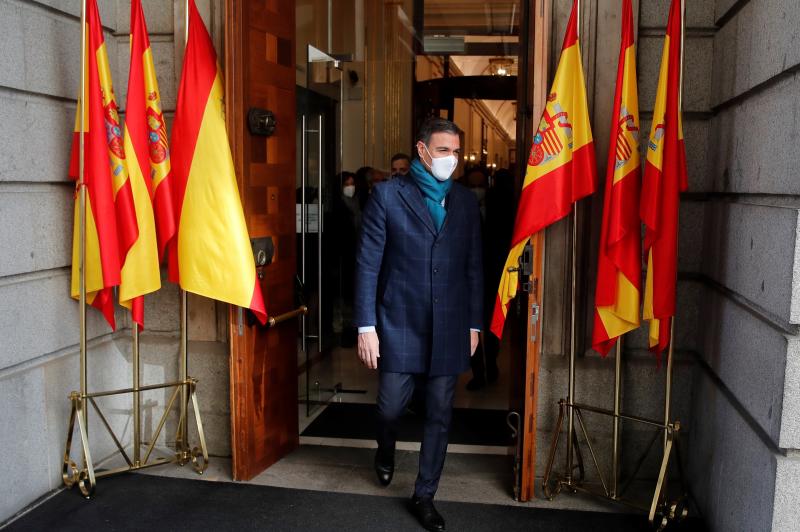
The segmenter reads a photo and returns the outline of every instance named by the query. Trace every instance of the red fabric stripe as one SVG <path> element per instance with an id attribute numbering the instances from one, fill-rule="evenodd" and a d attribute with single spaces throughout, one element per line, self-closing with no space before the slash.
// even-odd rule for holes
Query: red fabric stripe
<path id="1" fill-rule="evenodd" d="M 132 319 L 137 325 L 141 332 L 144 328 L 144 300 L 143 296 L 138 296 L 132 300 L 131 305 L 132 303 L 131 311 Z"/>
<path id="2" fill-rule="evenodd" d="M 145 83 L 142 57 L 149 45 L 149 41 L 142 14 L 140 0 L 134 0 L 131 4 L 131 58 L 126 111 L 126 124 L 135 153 L 127 156 L 135 156 L 150 190 L 149 170 L 150 166 L 148 132 L 145 115 L 146 111 L 146 102 Z"/>
<path id="3" fill-rule="evenodd" d="M 194 0 L 189 0 L 189 33 L 184 58 L 171 140 L 171 149 L 172 180 L 175 219 L 179 222 L 187 183 L 198 135 L 210 92 L 217 74 L 216 55 L 211 39 L 197 10 Z M 179 275 L 176 237 L 169 247 L 169 280 L 179 283 Z"/>
<path id="4" fill-rule="evenodd" d="M 497 294 L 490 327 L 491 332 L 498 338 L 502 338 L 505 320 L 505 316 L 503 313 L 503 305 L 499 294 Z"/>
<path id="5" fill-rule="evenodd" d="M 138 238 L 138 226 L 130 181 L 129 178 L 117 192 L 114 202 L 118 231 L 119 256 L 123 261 L 130 249 Z"/>
<path id="6" fill-rule="evenodd" d="M 153 194 L 153 207 L 155 215 L 156 229 L 158 243 L 159 261 L 162 261 L 166 250 L 175 237 L 176 233 L 176 222 L 171 184 L 172 180 L 172 172 L 160 182 Z"/>
<path id="7" fill-rule="evenodd" d="M 641 218 L 645 225 L 645 256 L 652 250 L 653 286 L 653 314 L 660 322 L 659 343 L 651 349 L 660 354 L 669 343 L 670 318 L 675 315 L 677 276 L 678 227 L 680 192 L 687 189 L 687 177 L 684 142 L 680 136 L 679 123 L 680 117 L 679 96 L 681 41 L 680 37 L 681 25 L 680 0 L 673 0 L 671 7 L 667 31 L 669 38 L 668 67 L 664 125 L 662 168 L 658 169 L 648 161 L 645 166 L 640 209 Z"/>
<path id="8" fill-rule="evenodd" d="M 567 215 L 570 211 L 574 202 L 592 193 L 596 189 L 595 161 L 593 141 L 575 150 L 570 161 L 535 180 L 523 189 L 517 213 L 512 241 L 513 246 Z"/>
<path id="9" fill-rule="evenodd" d="M 254 284 L 253 296 L 249 307 L 257 317 L 262 325 L 266 324 L 267 317 L 260 283 L 257 277 Z"/>
<path id="10" fill-rule="evenodd" d="M 565 33 L 564 41 L 562 47 L 562 51 L 577 43 L 578 39 L 577 16 L 578 4 L 578 0 L 573 0 L 573 4 Z"/>
<path id="11" fill-rule="evenodd" d="M 115 321 L 113 295 L 113 288 L 105 288 L 99 291 L 98 291 L 91 305 L 93 307 L 101 311 L 101 312 L 113 330 L 116 330 Z"/>

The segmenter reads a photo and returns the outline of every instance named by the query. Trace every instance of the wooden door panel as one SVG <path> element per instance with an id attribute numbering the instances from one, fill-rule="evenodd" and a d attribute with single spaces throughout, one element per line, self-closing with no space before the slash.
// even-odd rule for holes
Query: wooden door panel
<path id="1" fill-rule="evenodd" d="M 275 250 L 273 262 L 264 268 L 261 284 L 269 316 L 294 309 L 295 242 L 295 156 L 294 2 L 283 0 L 226 0 L 226 42 L 225 58 L 228 124 L 246 219 L 251 238 L 271 237 Z M 230 315 L 231 347 L 231 418 L 234 480 L 245 480 L 251 478 L 298 446 L 297 375 L 297 321 L 284 322 L 271 329 L 248 325 L 252 322 L 240 317 L 239 309 L 232 309 Z M 253 107 L 271 110 L 276 116 L 276 132 L 270 137 L 252 136 L 247 129 L 247 112 Z"/>

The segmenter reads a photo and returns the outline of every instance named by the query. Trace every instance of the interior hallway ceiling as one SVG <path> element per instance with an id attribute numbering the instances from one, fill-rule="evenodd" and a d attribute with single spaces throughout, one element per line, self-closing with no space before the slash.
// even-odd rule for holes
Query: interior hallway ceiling
<path id="1" fill-rule="evenodd" d="M 503 75 L 497 72 L 498 66 L 504 67 L 505 75 L 517 75 L 518 57 L 510 54 L 510 48 L 519 45 L 519 23 L 521 10 L 519 1 L 452 0 L 424 0 L 424 32 L 426 36 L 447 37 L 463 37 L 467 50 L 472 46 L 482 46 L 495 49 L 494 55 L 451 55 L 450 59 L 454 67 L 453 74 L 466 76 Z M 516 106 L 513 101 L 481 100 L 486 109 L 491 113 L 513 142 L 516 138 Z"/>
<path id="2" fill-rule="evenodd" d="M 507 100 L 479 100 L 494 117 L 513 142 L 516 140 L 516 102 Z M 450 60 L 461 74 L 465 76 L 473 76 L 490 75 L 490 61 L 491 57 L 485 56 L 451 56 Z M 512 63 L 508 70 L 508 75 L 517 75 L 517 57 L 507 57 Z"/>

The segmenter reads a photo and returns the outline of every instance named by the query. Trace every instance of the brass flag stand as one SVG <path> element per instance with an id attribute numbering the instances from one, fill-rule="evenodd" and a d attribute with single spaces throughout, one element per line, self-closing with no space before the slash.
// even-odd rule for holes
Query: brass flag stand
<path id="1" fill-rule="evenodd" d="M 578 217 L 577 207 L 573 207 L 572 226 L 572 259 L 571 329 L 568 386 L 567 398 L 559 400 L 559 413 L 542 484 L 543 495 L 551 500 L 565 488 L 573 493 L 578 491 L 645 511 L 651 524 L 661 530 L 672 521 L 683 519 L 688 513 L 688 496 L 682 473 L 679 445 L 680 421 L 671 421 L 671 401 L 675 322 L 672 316 L 670 326 L 671 333 L 666 366 L 663 421 L 621 413 L 622 362 L 622 337 L 617 339 L 615 363 L 614 403 L 613 411 L 575 402 L 577 237 Z M 624 486 L 619 489 L 620 437 L 620 423 L 623 419 L 655 428 L 653 436 Z M 611 417 L 613 422 L 610 482 L 606 482 L 584 421 L 583 412 L 590 412 Z M 645 506 L 624 496 L 656 442 L 663 434 L 663 452 L 656 482 L 649 505 Z M 576 419 L 597 474 L 602 490 L 586 484 L 584 460 L 579 445 L 575 424 Z M 567 421 L 566 463 L 563 476 L 552 480 L 553 468 L 565 417 Z M 667 491 L 668 467 L 674 454 L 679 474 L 682 492 L 677 499 L 669 500 Z M 685 3 L 681 0 L 681 39 L 679 99 L 678 105 L 680 110 L 682 97 L 684 23 Z M 580 10 L 578 10 L 578 26 L 580 29 Z"/>
<path id="2" fill-rule="evenodd" d="M 83 496 L 88 498 L 93 495 L 98 478 L 170 463 L 182 465 L 190 462 L 197 473 L 202 474 L 208 465 L 208 455 L 196 392 L 197 380 L 188 375 L 188 317 L 186 292 L 181 289 L 181 327 L 179 380 L 161 384 L 140 386 L 139 332 L 137 323 L 133 323 L 132 354 L 132 387 L 114 390 L 88 393 L 88 374 L 86 320 L 86 187 L 84 179 L 85 173 L 85 115 L 82 109 L 87 100 L 86 74 L 87 44 L 86 19 L 86 0 L 82 0 L 81 12 L 81 74 L 79 108 L 79 174 L 78 178 L 79 224 L 79 253 L 80 391 L 74 391 L 69 395 L 71 409 L 62 468 L 62 478 L 67 489 L 77 484 Z M 97 397 L 133 394 L 133 440 L 132 459 L 128 454 L 95 401 Z M 115 469 L 96 471 L 91 457 L 88 427 L 88 414 L 90 405 L 96 412 L 102 424 L 108 432 L 126 465 Z M 142 391 L 174 389 L 142 458 L 140 395 Z M 175 454 L 171 457 L 150 457 L 153 451 L 179 393 L 181 397 L 179 419 L 175 441 Z M 188 417 L 189 401 L 193 410 L 200 447 L 188 448 Z M 72 458 L 72 441 L 77 421 L 81 445 L 82 463 L 80 469 Z M 186 34 L 188 40 L 188 9 L 187 5 Z"/>

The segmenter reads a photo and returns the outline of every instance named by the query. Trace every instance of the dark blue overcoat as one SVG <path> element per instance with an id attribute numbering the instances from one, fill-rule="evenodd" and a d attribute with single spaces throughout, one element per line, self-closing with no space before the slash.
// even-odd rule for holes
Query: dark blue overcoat
<path id="1" fill-rule="evenodd" d="M 480 216 L 475 195 L 455 182 L 446 199 L 447 214 L 441 230 L 437 232 L 420 190 L 409 175 L 376 185 L 364 210 L 357 254 L 355 290 L 355 326 L 375 326 L 379 337 L 379 367 L 381 371 L 435 375 L 456 375 L 469 369 L 470 347 L 470 328 L 481 329 L 483 281 Z"/>

